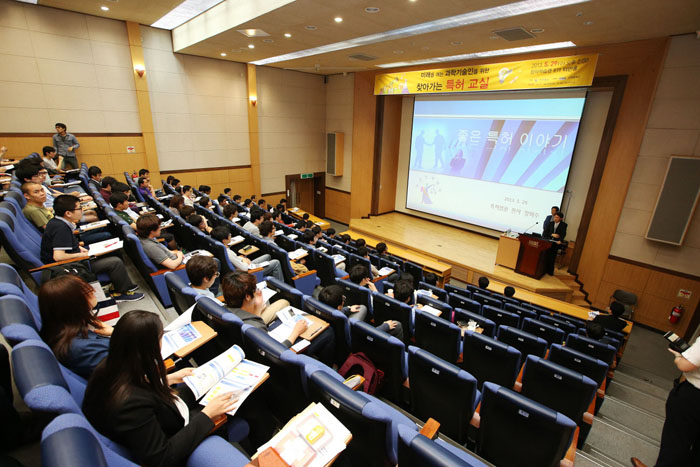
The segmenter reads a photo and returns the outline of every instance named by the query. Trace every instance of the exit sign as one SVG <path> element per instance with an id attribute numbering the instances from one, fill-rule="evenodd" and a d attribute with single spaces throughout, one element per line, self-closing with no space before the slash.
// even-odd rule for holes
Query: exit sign
<path id="1" fill-rule="evenodd" d="M 301 179 L 310 179 L 314 177 L 314 174 L 312 173 L 304 173 L 306 174 L 301 174 Z"/>

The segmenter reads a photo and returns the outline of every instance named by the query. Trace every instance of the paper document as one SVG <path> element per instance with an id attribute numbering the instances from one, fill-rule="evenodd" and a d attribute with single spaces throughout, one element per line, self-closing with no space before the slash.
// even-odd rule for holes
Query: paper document
<path id="1" fill-rule="evenodd" d="M 318 225 L 320 226 L 325 224 L 323 223 L 325 222 L 320 221 L 318 221 L 313 224 Z"/>
<path id="2" fill-rule="evenodd" d="M 232 396 L 236 403 L 232 410 L 226 413 L 233 416 L 244 401 L 253 391 L 256 386 L 260 383 L 270 367 L 255 362 L 244 359 L 239 363 L 222 379 L 210 389 L 200 402 L 200 404 L 205 406 L 215 397 L 223 393 L 232 392 Z"/>
<path id="3" fill-rule="evenodd" d="M 284 231 L 280 229 L 278 230 L 276 230 L 274 236 L 284 235 Z"/>
<path id="4" fill-rule="evenodd" d="M 288 238 L 292 240 L 294 240 L 298 238 L 298 235 L 294 234 L 291 234 L 287 235 Z"/>
<path id="5" fill-rule="evenodd" d="M 261 291 L 262 293 L 263 299 L 263 303 L 267 303 L 273 296 L 277 294 L 277 291 L 269 288 L 266 281 L 261 281 L 256 284 L 257 289 Z"/>
<path id="6" fill-rule="evenodd" d="M 111 239 L 105 240 L 104 241 L 95 243 L 89 245 L 88 256 L 95 256 L 103 254 L 123 248 L 123 241 L 115 238 Z"/>
<path id="7" fill-rule="evenodd" d="M 269 265 L 271 263 L 268 261 L 262 261 L 264 262 L 256 263 L 251 263 L 248 267 L 249 270 L 254 269 L 263 268 Z"/>
<path id="8" fill-rule="evenodd" d="M 160 223 L 161 228 L 165 228 L 171 226 L 173 223 L 172 219 L 170 219 L 166 221 Z"/>
<path id="9" fill-rule="evenodd" d="M 345 261 L 346 259 L 343 255 L 339 254 L 336 254 L 332 255 L 332 259 L 333 258 L 336 265 L 341 263 Z"/>
<path id="10" fill-rule="evenodd" d="M 317 247 L 317 250 L 323 252 L 323 253 L 327 253 L 328 251 L 328 249 L 324 247 Z"/>
<path id="11" fill-rule="evenodd" d="M 66 187 L 78 185 L 82 182 L 78 181 L 71 181 L 73 182 L 59 183 L 55 183 L 50 186 L 52 187 Z"/>
<path id="12" fill-rule="evenodd" d="M 307 255 L 307 251 L 303 248 L 298 249 L 288 253 L 289 258 L 290 260 L 294 260 L 302 257 L 306 255 Z"/>
<path id="13" fill-rule="evenodd" d="M 163 359 L 167 358 L 178 350 L 199 338 L 202 337 L 200 332 L 190 323 L 179 328 L 164 334 L 162 339 L 161 350 L 161 355 Z"/>
<path id="14" fill-rule="evenodd" d="M 185 255 L 183 260 L 183 264 L 186 264 L 192 257 L 200 255 L 203 256 L 212 256 L 214 255 L 205 250 L 195 250 L 190 252 Z"/>
<path id="15" fill-rule="evenodd" d="M 189 308 L 164 328 L 164 331 L 167 333 L 178 329 L 186 325 L 191 323 L 192 319 L 192 313 L 195 305 L 193 305 Z"/>
<path id="16" fill-rule="evenodd" d="M 228 246 L 232 246 L 240 243 L 244 241 L 245 240 L 243 236 L 239 235 L 238 235 L 234 237 L 233 236 L 230 242 L 229 241 Z"/>
<path id="17" fill-rule="evenodd" d="M 157 217 L 162 220 L 163 219 L 163 215 L 161 214 L 156 214 Z"/>
<path id="18" fill-rule="evenodd" d="M 14 169 L 14 164 L 10 164 L 2 167 L 6 170 L 10 170 Z"/>
<path id="19" fill-rule="evenodd" d="M 423 305 L 423 306 L 420 311 L 423 311 L 439 317 L 442 313 L 442 311 L 430 306 L 431 305 Z"/>
<path id="20" fill-rule="evenodd" d="M 231 220 L 235 223 L 240 222 L 241 219 L 239 217 L 235 217 Z"/>
<path id="21" fill-rule="evenodd" d="M 108 220 L 100 220 L 102 221 L 98 221 L 83 225 L 80 226 L 80 231 L 84 231 L 108 225 L 111 222 Z"/>
<path id="22" fill-rule="evenodd" d="M 296 212 L 300 209 L 297 207 L 292 207 L 294 208 L 289 208 L 288 211 L 295 212 Z"/>
<path id="23" fill-rule="evenodd" d="M 396 271 L 395 270 L 389 267 L 382 267 L 378 272 L 379 276 L 386 276 L 391 274 Z"/>

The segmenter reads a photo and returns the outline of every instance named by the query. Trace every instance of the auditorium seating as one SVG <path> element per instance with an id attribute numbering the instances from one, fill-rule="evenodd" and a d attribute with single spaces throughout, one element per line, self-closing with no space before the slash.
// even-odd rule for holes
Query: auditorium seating
<path id="1" fill-rule="evenodd" d="M 543 322 L 529 318 L 524 318 L 522 325 L 522 330 L 531 334 L 542 338 L 547 341 L 548 344 L 563 343 L 566 335 L 563 330 L 552 325 L 547 324 Z"/>
<path id="2" fill-rule="evenodd" d="M 242 346 L 244 341 L 242 328 L 243 326 L 243 321 L 232 313 L 227 312 L 225 307 L 208 297 L 199 297 L 192 314 L 193 321 L 202 320 L 218 333 L 214 339 L 216 350 L 220 353 L 235 344 Z"/>
<path id="3" fill-rule="evenodd" d="M 521 327 L 524 319 L 527 318 L 537 319 L 538 316 L 537 313 L 529 309 L 525 308 L 521 306 L 518 306 L 508 303 L 504 305 L 505 310 L 511 313 L 515 313 L 520 317 L 520 321 L 517 327 Z"/>
<path id="4" fill-rule="evenodd" d="M 469 298 L 465 295 L 454 293 L 448 293 L 448 302 L 454 309 L 460 308 L 464 310 L 469 311 L 476 314 L 481 314 L 481 303 L 478 302 Z"/>
<path id="5" fill-rule="evenodd" d="M 521 352 L 516 348 L 487 336 L 470 331 L 465 331 L 463 338 L 463 359 L 460 365 L 466 371 L 476 378 L 480 388 L 488 381 L 509 388 L 513 387 L 521 367 Z"/>
<path id="6" fill-rule="evenodd" d="M 289 257 L 286 251 L 279 247 L 273 244 L 269 244 L 270 252 L 272 258 L 277 259 L 280 263 L 286 283 L 297 289 L 306 295 L 312 295 L 313 291 L 320 283 L 320 279 L 316 276 L 316 272 L 314 270 L 310 270 L 306 273 L 297 275 L 293 271 Z"/>
<path id="7" fill-rule="evenodd" d="M 616 349 L 612 345 L 601 343 L 590 338 L 571 333 L 566 340 L 566 347 L 576 350 L 603 361 L 608 365 L 612 365 L 616 354 Z"/>
<path id="8" fill-rule="evenodd" d="M 345 306 L 360 305 L 364 305 L 367 309 L 371 317 L 373 313 L 372 301 L 371 297 L 372 293 L 369 288 L 360 286 L 346 279 L 339 279 L 335 282 L 344 290 L 345 302 Z"/>
<path id="9" fill-rule="evenodd" d="M 484 317 L 489 319 L 496 323 L 497 327 L 504 326 L 514 327 L 518 327 L 519 322 L 520 318 L 517 314 L 508 312 L 499 308 L 494 307 L 490 305 L 482 305 L 482 313 Z"/>
<path id="10" fill-rule="evenodd" d="M 537 336 L 516 328 L 508 326 L 499 327 L 497 336 L 498 340 L 516 348 L 521 352 L 524 358 L 528 355 L 535 355 L 540 357 L 544 357 L 546 353 L 548 345 L 547 341 Z"/>
<path id="11" fill-rule="evenodd" d="M 503 302 L 500 300 L 491 297 L 485 294 L 483 290 L 478 291 L 480 292 L 473 292 L 471 298 L 477 301 L 483 305 L 488 305 L 493 307 L 503 309 Z"/>
<path id="12" fill-rule="evenodd" d="M 375 292 L 372 295 L 374 311 L 374 318 L 376 323 L 382 323 L 388 320 L 394 320 L 401 323 L 403 330 L 403 338 L 404 344 L 409 345 L 413 328 L 412 307 L 386 295 Z"/>
<path id="13" fill-rule="evenodd" d="M 404 261 L 403 266 L 403 271 L 412 275 L 414 279 L 414 288 L 417 288 L 419 282 L 424 280 L 423 274 L 423 270 L 422 266 L 412 262 L 408 261 Z"/>
<path id="14" fill-rule="evenodd" d="M 417 309 L 415 311 L 415 321 L 414 332 L 416 345 L 421 348 L 427 350 L 436 356 L 451 363 L 456 363 L 459 358 L 461 330 L 458 326 L 443 319 Z"/>
<path id="15" fill-rule="evenodd" d="M 445 302 L 433 298 L 427 295 L 419 293 L 416 296 L 416 304 L 420 304 L 429 306 L 441 312 L 440 317 L 445 320 L 452 322 L 453 319 L 452 314 L 452 307 Z"/>
<path id="16" fill-rule="evenodd" d="M 481 315 L 458 308 L 454 312 L 454 322 L 461 327 L 466 326 L 470 320 L 475 321 L 482 330 L 482 334 L 489 337 L 494 337 L 496 330 L 496 323 L 489 319 Z"/>
<path id="17" fill-rule="evenodd" d="M 538 318 L 540 322 L 554 326 L 562 330 L 564 333 L 566 335 L 577 332 L 577 327 L 569 322 L 562 320 L 557 316 L 542 315 Z"/>
<path id="18" fill-rule="evenodd" d="M 447 292 L 443 289 L 436 286 L 431 285 L 422 281 L 418 283 L 417 290 L 425 290 L 429 291 L 434 295 L 441 301 L 446 302 L 448 301 Z"/>
<path id="19" fill-rule="evenodd" d="M 37 327 L 29 309 L 24 301 L 20 297 L 11 295 L 5 295 L 0 298 L 0 333 L 7 341 L 12 346 L 24 341 L 32 339 L 40 340 Z"/>
<path id="20" fill-rule="evenodd" d="M 166 284 L 171 300 L 173 306 L 178 314 L 179 316 L 195 304 L 198 294 L 182 277 L 171 271 L 164 274 Z"/>
<path id="21" fill-rule="evenodd" d="M 37 296 L 29 289 L 15 269 L 8 264 L 0 264 L 0 296 L 8 295 L 12 295 L 20 297 L 24 300 L 31 313 L 37 328 L 41 328 L 41 317 L 40 315 Z"/>
<path id="22" fill-rule="evenodd" d="M 290 304 L 292 306 L 298 309 L 303 309 L 303 300 L 304 294 L 299 290 L 271 276 L 266 276 L 264 279 L 268 288 L 277 292 L 275 296 L 270 300 L 275 301 L 281 299 L 286 299 Z"/>
<path id="23" fill-rule="evenodd" d="M 404 425 L 398 425 L 398 465 L 402 467 L 486 467 L 484 463 L 463 450 L 458 449 L 440 439 L 432 440 L 420 434 L 417 429 Z"/>
<path id="24" fill-rule="evenodd" d="M 333 308 L 309 296 L 303 296 L 303 306 L 301 309 L 328 322 L 335 335 L 335 353 L 334 362 L 338 365 L 342 365 L 350 351 L 350 322 L 348 317 L 341 311 Z"/>

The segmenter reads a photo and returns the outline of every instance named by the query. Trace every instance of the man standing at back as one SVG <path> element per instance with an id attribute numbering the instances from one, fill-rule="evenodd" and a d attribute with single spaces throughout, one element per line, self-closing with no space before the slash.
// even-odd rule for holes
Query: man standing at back
<path id="1" fill-rule="evenodd" d="M 70 165 L 70 169 L 77 169 L 79 167 L 75 151 L 80 145 L 75 136 L 67 132 L 67 126 L 63 123 L 56 123 L 55 128 L 57 133 L 53 135 L 53 145 L 57 150 L 58 155 L 63 159 L 60 166 L 61 169 L 68 170 L 68 166 Z"/>

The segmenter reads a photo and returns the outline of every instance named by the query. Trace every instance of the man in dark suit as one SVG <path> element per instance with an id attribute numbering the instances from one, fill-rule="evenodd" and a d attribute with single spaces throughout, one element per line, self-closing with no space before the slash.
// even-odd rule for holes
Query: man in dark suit
<path id="1" fill-rule="evenodd" d="M 605 328 L 613 331 L 620 332 L 627 326 L 627 322 L 623 319 L 621 317 L 625 310 L 625 308 L 623 304 L 613 300 L 609 307 L 610 314 L 600 314 L 594 318 L 593 322 L 601 324 Z"/>
<path id="2" fill-rule="evenodd" d="M 553 275 L 554 273 L 554 266 L 557 252 L 566 235 L 567 225 L 563 220 L 564 215 L 560 212 L 555 212 L 552 217 L 552 221 L 548 223 L 543 233 L 543 238 L 550 240 L 556 243 L 547 252 L 547 270 L 548 274 Z"/>
<path id="3" fill-rule="evenodd" d="M 547 230 L 548 226 L 552 221 L 553 216 L 560 211 L 558 206 L 553 206 L 551 209 L 551 214 L 547 216 L 546 217 L 543 223 L 543 232 Z"/>

